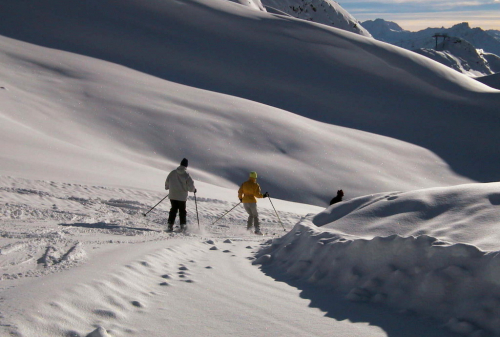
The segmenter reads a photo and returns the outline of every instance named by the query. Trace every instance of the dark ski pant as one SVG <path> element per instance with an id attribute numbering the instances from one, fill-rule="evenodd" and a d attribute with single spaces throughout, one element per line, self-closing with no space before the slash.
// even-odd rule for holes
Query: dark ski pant
<path id="1" fill-rule="evenodd" d="M 173 200 L 169 200 L 171 201 L 171 208 L 169 214 L 168 222 L 169 226 L 173 226 L 177 213 L 179 211 L 180 225 L 183 226 L 186 224 L 186 217 L 187 213 L 186 208 L 186 201 Z"/>

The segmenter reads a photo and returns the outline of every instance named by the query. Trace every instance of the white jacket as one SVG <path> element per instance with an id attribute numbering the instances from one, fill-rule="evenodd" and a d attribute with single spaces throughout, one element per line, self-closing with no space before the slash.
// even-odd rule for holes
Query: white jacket
<path id="1" fill-rule="evenodd" d="M 165 183 L 165 189 L 170 191 L 169 194 L 169 199 L 174 200 L 183 201 L 187 201 L 188 192 L 194 192 L 195 190 L 194 182 L 187 171 L 187 168 L 183 166 L 179 166 L 176 170 L 171 171 L 168 176 Z"/>

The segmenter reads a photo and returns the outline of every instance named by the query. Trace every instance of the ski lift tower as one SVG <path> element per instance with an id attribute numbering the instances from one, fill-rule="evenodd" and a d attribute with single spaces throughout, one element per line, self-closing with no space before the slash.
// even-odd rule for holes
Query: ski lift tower
<path id="1" fill-rule="evenodd" d="M 443 38 L 443 43 L 444 45 L 445 39 L 449 36 L 446 34 L 437 33 L 432 36 L 436 41 L 436 45 L 435 50 L 437 50 L 438 44 L 438 38 Z"/>

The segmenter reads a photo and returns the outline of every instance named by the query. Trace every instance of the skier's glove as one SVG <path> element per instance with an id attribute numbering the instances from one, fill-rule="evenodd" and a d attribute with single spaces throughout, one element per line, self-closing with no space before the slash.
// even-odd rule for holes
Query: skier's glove
<path id="1" fill-rule="evenodd" d="M 195 189 L 194 191 L 195 195 L 197 193 L 197 189 Z"/>
<path id="2" fill-rule="evenodd" d="M 265 198 L 269 197 L 269 193 L 268 192 L 264 192 L 266 193 L 263 195 L 263 198 Z"/>
<path id="3" fill-rule="evenodd" d="M 241 201 L 239 202 L 243 202 L 242 198 L 238 199 Z"/>

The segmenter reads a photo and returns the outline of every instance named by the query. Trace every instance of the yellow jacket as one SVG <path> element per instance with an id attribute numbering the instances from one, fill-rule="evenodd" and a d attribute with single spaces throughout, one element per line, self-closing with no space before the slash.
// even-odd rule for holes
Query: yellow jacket
<path id="1" fill-rule="evenodd" d="M 257 183 L 255 178 L 250 178 L 249 180 L 243 183 L 238 191 L 238 196 L 240 200 L 241 198 L 243 203 L 255 203 L 257 202 L 256 198 L 263 198 L 259 184 Z"/>

